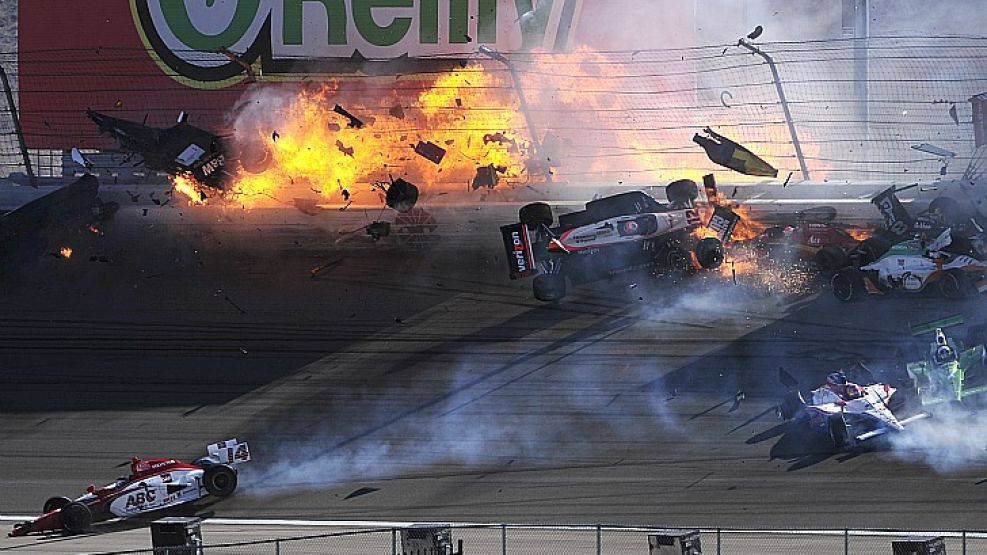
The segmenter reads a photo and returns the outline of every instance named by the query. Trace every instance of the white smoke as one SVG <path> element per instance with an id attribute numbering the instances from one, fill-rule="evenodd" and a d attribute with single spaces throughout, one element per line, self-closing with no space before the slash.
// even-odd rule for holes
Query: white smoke
<path id="1" fill-rule="evenodd" d="M 895 457 L 908 461 L 916 461 L 924 463 L 940 473 L 949 473 L 987 465 L 987 415 L 943 405 L 934 410 L 933 417 L 927 420 L 917 422 L 901 433 L 893 434 L 890 438 L 892 448 L 891 452 Z"/>

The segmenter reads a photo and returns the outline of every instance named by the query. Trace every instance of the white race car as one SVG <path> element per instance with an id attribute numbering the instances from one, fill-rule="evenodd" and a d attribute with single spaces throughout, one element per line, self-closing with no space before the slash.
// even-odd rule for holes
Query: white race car
<path id="1" fill-rule="evenodd" d="M 66 497 L 52 497 L 44 503 L 42 515 L 32 521 L 16 524 L 9 536 L 21 536 L 34 532 L 62 531 L 73 534 L 86 532 L 93 522 L 108 520 L 115 517 L 128 517 L 169 508 L 200 499 L 208 495 L 223 497 L 231 495 L 237 487 L 236 465 L 251 460 L 248 445 L 232 439 L 208 445 L 208 456 L 198 459 L 191 464 L 168 458 L 142 459 L 134 457 L 130 464 L 131 474 L 101 488 L 90 485 L 85 494 L 73 500 Z"/>
<path id="2" fill-rule="evenodd" d="M 900 432 L 911 423 L 928 417 L 928 413 L 920 413 L 905 419 L 899 419 L 888 406 L 896 390 L 887 384 L 879 383 L 860 385 L 848 381 L 842 371 L 828 374 L 826 384 L 811 391 L 810 401 L 806 402 L 798 388 L 798 382 L 789 374 L 782 370 L 779 379 L 790 389 L 777 408 L 777 415 L 783 420 L 792 422 L 794 430 L 802 425 L 811 432 L 827 438 L 835 449 L 846 448 L 890 432 Z"/>
<path id="3" fill-rule="evenodd" d="M 960 298 L 973 289 L 979 292 L 987 291 L 987 247 L 982 234 L 954 241 L 951 229 L 946 229 L 936 240 L 924 248 L 919 238 L 897 244 L 875 262 L 857 268 L 847 267 L 834 274 L 831 281 L 833 294 L 841 301 L 849 302 L 857 299 L 864 294 L 884 294 L 894 290 L 909 292 L 919 292 L 934 286 L 944 298 Z"/>

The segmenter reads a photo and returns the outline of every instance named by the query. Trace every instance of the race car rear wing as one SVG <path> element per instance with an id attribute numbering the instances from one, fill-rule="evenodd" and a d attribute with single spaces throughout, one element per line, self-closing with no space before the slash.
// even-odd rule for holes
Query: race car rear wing
<path id="1" fill-rule="evenodd" d="M 535 264 L 530 235 L 527 225 L 520 223 L 501 226 L 501 230 L 511 279 L 517 279 L 539 274 Z"/>
<path id="2" fill-rule="evenodd" d="M 211 444 L 207 448 L 208 458 L 213 461 L 222 464 L 234 465 L 250 461 L 251 459 L 249 448 L 246 442 L 238 442 L 236 438 Z"/>

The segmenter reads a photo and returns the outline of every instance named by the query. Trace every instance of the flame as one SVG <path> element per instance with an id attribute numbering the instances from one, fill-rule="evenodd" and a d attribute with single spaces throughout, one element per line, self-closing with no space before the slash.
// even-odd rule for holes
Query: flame
<path id="1" fill-rule="evenodd" d="M 859 241 L 863 241 L 867 239 L 873 235 L 874 230 L 870 228 L 865 228 L 854 226 L 848 226 L 845 230 L 847 234 L 851 236 L 855 240 Z"/>
<path id="2" fill-rule="evenodd" d="M 98 225 L 94 224 L 93 224 L 88 227 L 89 231 L 94 234 L 100 236 L 104 236 L 104 232 Z"/>
<path id="3" fill-rule="evenodd" d="M 208 197 L 205 193 L 207 188 L 190 175 L 186 174 L 180 174 L 171 177 L 174 192 L 179 193 L 187 199 L 189 205 L 201 205 L 205 204 Z"/>
<path id="4" fill-rule="evenodd" d="M 60 256 L 64 259 L 71 259 L 73 252 L 73 248 L 66 246 L 61 247 L 59 252 Z"/>

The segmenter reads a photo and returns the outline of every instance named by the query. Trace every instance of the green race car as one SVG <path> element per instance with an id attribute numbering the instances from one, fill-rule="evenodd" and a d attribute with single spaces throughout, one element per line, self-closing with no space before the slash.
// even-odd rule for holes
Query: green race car
<path id="1" fill-rule="evenodd" d="M 987 392 L 987 366 L 985 366 L 985 346 L 981 344 L 963 350 L 959 349 L 953 339 L 947 337 L 941 328 L 936 328 L 934 339 L 924 360 L 908 363 L 906 368 L 923 406 L 953 401 L 962 402 L 965 398 L 982 393 Z"/>

